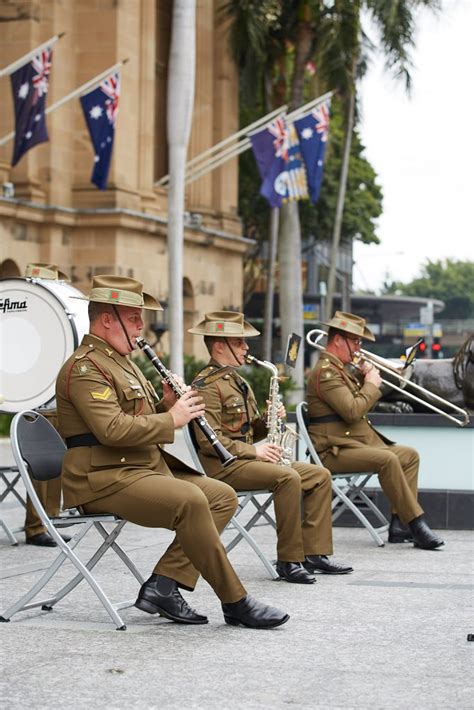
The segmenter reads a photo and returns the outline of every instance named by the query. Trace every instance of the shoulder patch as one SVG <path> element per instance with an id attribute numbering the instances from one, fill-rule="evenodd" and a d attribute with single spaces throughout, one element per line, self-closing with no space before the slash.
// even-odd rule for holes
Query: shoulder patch
<path id="1" fill-rule="evenodd" d="M 111 388 L 107 385 L 102 392 L 98 391 L 91 391 L 90 393 L 92 397 L 94 400 L 105 401 L 109 398 L 112 392 Z"/>

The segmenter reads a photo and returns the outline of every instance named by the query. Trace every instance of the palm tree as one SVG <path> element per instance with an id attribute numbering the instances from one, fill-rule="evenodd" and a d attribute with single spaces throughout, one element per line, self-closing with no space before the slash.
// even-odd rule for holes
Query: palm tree
<path id="1" fill-rule="evenodd" d="M 168 239 L 169 260 L 168 265 L 169 299 L 170 366 L 172 371 L 182 376 L 184 371 L 183 357 L 183 260 L 184 226 L 183 222 L 184 206 L 184 179 L 186 155 L 191 126 L 194 97 L 195 71 L 195 0 L 173 0 L 172 31 L 168 75 L 167 133 L 169 156 Z"/>
<path id="2" fill-rule="evenodd" d="M 326 81 L 333 82 L 337 86 L 345 104 L 345 134 L 344 149 L 334 223 L 330 267 L 327 286 L 326 319 L 332 315 L 335 287 L 337 258 L 341 234 L 342 221 L 356 108 L 357 79 L 363 76 L 367 67 L 367 54 L 375 48 L 363 31 L 361 25 L 361 12 L 366 10 L 379 34 L 379 48 L 385 56 L 387 69 L 393 72 L 396 78 L 403 78 L 408 92 L 411 85 L 411 63 L 409 51 L 414 47 L 415 17 L 418 8 L 424 6 L 434 11 L 440 8 L 440 0 L 336 0 L 334 7 L 336 14 L 340 19 L 341 31 L 334 34 L 334 41 L 322 46 L 323 70 L 326 75 Z M 337 60 L 337 55 L 342 58 L 346 55 L 348 60 L 345 69 Z"/>
<path id="3" fill-rule="evenodd" d="M 357 104 L 357 80 L 365 73 L 369 53 L 375 49 L 362 29 L 361 16 L 364 11 L 368 12 L 380 34 L 379 49 L 385 54 L 387 67 L 410 86 L 410 65 L 409 50 L 414 44 L 415 16 L 419 5 L 437 9 L 440 4 L 438 0 L 318 0 L 230 0 L 223 9 L 231 19 L 231 39 L 234 56 L 246 84 L 253 81 L 253 91 L 264 86 L 266 96 L 272 94 L 269 90 L 270 78 L 280 94 L 288 94 L 290 110 L 303 104 L 304 71 L 308 60 L 313 58 L 317 67 L 320 92 L 330 89 L 336 90 L 345 107 L 345 138 L 338 197 L 334 223 L 331 265 L 328 288 L 327 309 L 331 311 L 334 291 L 337 255 L 340 239 L 351 144 Z M 303 332 L 302 281 L 300 257 L 301 251 L 301 233 L 297 203 L 288 203 L 281 208 L 279 238 L 280 284 L 280 310 L 283 344 L 290 331 Z M 295 375 L 297 387 L 303 387 L 302 362 Z"/>

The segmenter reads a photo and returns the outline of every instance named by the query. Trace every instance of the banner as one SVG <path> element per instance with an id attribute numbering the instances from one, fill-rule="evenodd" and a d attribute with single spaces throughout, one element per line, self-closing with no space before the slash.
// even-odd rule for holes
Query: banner
<path id="1" fill-rule="evenodd" d="M 112 154 L 120 91 L 120 75 L 118 71 L 107 78 L 97 87 L 80 98 L 81 105 L 95 152 L 94 163 L 91 180 L 99 189 L 106 189 Z"/>
<path id="2" fill-rule="evenodd" d="M 262 181 L 260 194 L 267 199 L 272 207 L 280 207 L 284 199 L 288 197 L 288 177 L 287 173 L 289 140 L 289 131 L 284 117 L 280 116 L 269 124 L 265 129 L 250 136 L 250 140 Z"/>
<path id="3" fill-rule="evenodd" d="M 11 74 L 11 84 L 14 104 L 15 124 L 15 136 L 12 163 L 14 167 L 28 150 L 41 143 L 49 140 L 45 118 L 46 98 L 48 90 L 52 59 L 52 49 L 48 46 L 26 64 L 22 66 Z"/>
<path id="4" fill-rule="evenodd" d="M 313 203 L 318 200 L 322 181 L 325 154 L 327 145 L 329 127 L 330 111 L 329 113 L 330 101 L 328 100 L 315 108 L 308 114 L 299 119 L 294 121 L 294 125 L 299 137 L 300 147 L 305 165 L 310 197 Z"/>

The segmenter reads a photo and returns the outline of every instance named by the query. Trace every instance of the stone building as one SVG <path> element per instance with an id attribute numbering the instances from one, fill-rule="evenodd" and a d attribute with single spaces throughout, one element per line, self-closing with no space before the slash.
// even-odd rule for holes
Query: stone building
<path id="1" fill-rule="evenodd" d="M 54 46 L 48 98 L 48 106 L 123 58 L 129 58 L 121 70 L 121 93 L 113 156 L 107 190 L 99 191 L 90 181 L 93 163 L 93 151 L 78 99 L 74 99 L 47 116 L 49 140 L 27 152 L 14 169 L 10 167 L 13 142 L 0 147 L 0 254 L 0 278 L 22 275 L 27 262 L 53 262 L 68 273 L 77 288 L 87 291 L 94 273 L 117 273 L 141 279 L 156 298 L 166 301 L 168 290 L 167 237 L 167 191 L 155 184 L 167 171 L 166 110 L 168 61 L 173 0 L 0 0 L 0 67 L 4 67 L 59 32 L 67 33 Z M 243 258 L 250 241 L 241 237 L 241 226 L 237 212 L 238 189 L 237 160 L 233 160 L 186 187 L 184 273 L 185 329 L 205 311 L 242 305 Z M 236 71 L 229 55 L 227 30 L 218 17 L 219 0 L 197 0 L 197 58 L 194 112 L 188 159 L 238 130 L 238 84 Z M 1 103 L 0 138 L 13 130 L 13 109 L 9 76 L 0 78 Z M 185 353 L 203 356 L 200 340 L 185 336 Z M 8 182 L 13 184 L 14 197 L 8 197 Z"/>

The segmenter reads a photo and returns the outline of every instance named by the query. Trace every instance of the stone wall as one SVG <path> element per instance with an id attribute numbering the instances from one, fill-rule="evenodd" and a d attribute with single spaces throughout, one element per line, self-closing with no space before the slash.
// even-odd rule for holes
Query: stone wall
<path id="1" fill-rule="evenodd" d="M 14 199 L 0 198 L 0 276 L 9 276 L 16 267 L 20 275 L 29 261 L 54 262 L 71 275 L 74 286 L 87 291 L 94 273 L 104 272 L 127 274 L 144 281 L 149 292 L 164 301 L 168 294 L 167 223 L 167 191 L 154 185 L 166 169 L 166 57 L 163 46 L 169 38 L 172 0 L 83 0 L 79 2 L 56 0 L 0 0 L 0 68 L 5 66 L 54 35 L 63 31 L 67 34 L 54 45 L 48 106 L 116 62 L 128 58 L 121 71 L 121 96 L 108 189 L 102 192 L 90 183 L 93 153 L 78 98 L 59 108 L 47 117 L 50 141 L 28 151 L 13 170 L 10 165 L 13 142 L 0 148 L 0 183 L 13 182 L 15 189 Z M 184 275 L 186 325 L 202 315 L 205 310 L 242 305 L 243 257 L 250 243 L 241 237 L 241 226 L 237 214 L 238 188 L 237 161 L 232 161 L 187 187 L 185 210 L 202 215 L 200 226 L 185 229 Z M 225 26 L 217 20 L 218 0 L 197 0 L 197 63 L 195 100 L 189 159 L 238 129 L 238 90 L 236 73 L 228 52 Z M 13 113 L 9 77 L 0 78 L 3 111 L 0 115 L 0 137 L 13 130 Z M 202 345 L 186 337 L 186 352 L 204 357 Z"/>

